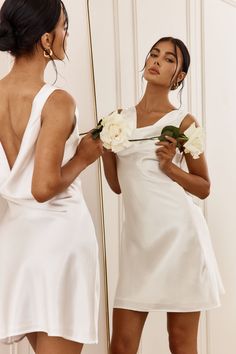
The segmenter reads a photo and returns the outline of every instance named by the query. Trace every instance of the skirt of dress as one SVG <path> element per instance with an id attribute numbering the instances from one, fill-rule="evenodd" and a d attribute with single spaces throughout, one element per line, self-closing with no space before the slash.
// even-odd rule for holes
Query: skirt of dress
<path id="1" fill-rule="evenodd" d="M 10 343 L 21 340 L 27 333 L 42 331 L 51 336 L 56 336 L 82 343 L 97 343 L 98 337 L 97 333 L 99 294 L 99 271 L 97 242 L 92 222 L 84 200 L 80 199 L 74 206 L 63 211 L 55 211 L 25 206 L 8 201 L 8 206 L 0 221 L 0 341 Z"/>

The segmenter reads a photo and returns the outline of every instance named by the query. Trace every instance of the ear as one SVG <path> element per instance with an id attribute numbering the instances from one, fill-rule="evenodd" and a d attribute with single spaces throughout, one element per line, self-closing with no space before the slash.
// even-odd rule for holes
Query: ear
<path id="1" fill-rule="evenodd" d="M 50 33 L 46 33 L 42 35 L 41 38 L 41 43 L 44 49 L 51 49 L 52 40 L 51 35 Z"/>
<path id="2" fill-rule="evenodd" d="M 182 72 L 178 74 L 177 81 L 179 84 L 185 79 L 186 75 L 186 73 L 184 72 Z"/>

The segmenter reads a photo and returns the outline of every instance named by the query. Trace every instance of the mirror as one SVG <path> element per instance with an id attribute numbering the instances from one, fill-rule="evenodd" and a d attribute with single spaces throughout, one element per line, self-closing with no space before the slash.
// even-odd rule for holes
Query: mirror
<path id="1" fill-rule="evenodd" d="M 65 60 L 64 64 L 57 61 L 58 79 L 55 86 L 68 90 L 76 100 L 78 105 L 80 122 L 79 125 L 81 132 L 86 132 L 96 125 L 96 102 L 94 94 L 93 76 L 91 56 L 90 37 L 88 14 L 88 4 L 86 0 L 65 0 L 64 2 L 69 14 L 69 36 L 67 52 L 70 61 Z M 106 284 L 105 257 L 105 253 L 103 247 L 103 220 L 100 175 L 99 163 L 95 163 L 86 170 L 81 176 L 83 187 L 84 195 L 95 225 L 100 251 L 101 285 L 101 302 L 99 316 L 99 345 L 88 345 L 84 347 L 83 353 L 90 354 L 107 353 L 109 342 L 108 328 Z M 18 354 L 33 353 L 31 349 L 26 339 L 12 346 L 8 346 L 0 344 L 0 354 Z M 9 70 L 13 61 L 9 55 L 0 53 L 0 74 L 2 78 Z M 46 82 L 53 84 L 56 77 L 53 67 L 49 64 L 46 75 Z M 0 7 L 4 1 L 0 0 Z"/>
<path id="2" fill-rule="evenodd" d="M 212 184 L 211 195 L 205 202 L 199 202 L 207 221 L 223 281 L 227 292 L 222 298 L 222 307 L 202 314 L 199 335 L 199 353 L 220 354 L 224 351 L 233 352 L 234 336 L 232 330 L 236 325 L 235 278 L 236 272 L 233 242 L 231 235 L 235 235 L 234 209 L 235 188 L 232 157 L 236 148 L 234 136 L 235 126 L 235 85 L 236 71 L 234 61 L 236 46 L 235 22 L 236 18 L 236 1 L 209 0 L 201 1 L 146 0 L 115 1 L 101 0 L 97 3 L 90 0 L 90 18 L 92 33 L 92 43 L 98 116 L 100 118 L 119 108 L 132 107 L 140 99 L 144 91 L 141 77 L 146 55 L 153 44 L 161 37 L 171 35 L 182 39 L 190 50 L 192 62 L 187 84 L 184 89 L 183 106 L 194 115 L 203 126 L 206 133 L 206 151 Z M 103 175 L 103 188 L 108 274 L 109 316 L 112 323 L 112 310 L 119 269 L 120 238 L 123 218 L 122 196 L 118 196 L 111 192 Z M 139 353 L 152 354 L 157 350 L 164 354 L 169 353 L 166 329 L 166 314 L 159 312 L 150 314 L 144 330 Z M 179 106 L 179 100 L 174 91 L 171 99 Z M 224 135 L 226 140 L 221 140 Z"/>

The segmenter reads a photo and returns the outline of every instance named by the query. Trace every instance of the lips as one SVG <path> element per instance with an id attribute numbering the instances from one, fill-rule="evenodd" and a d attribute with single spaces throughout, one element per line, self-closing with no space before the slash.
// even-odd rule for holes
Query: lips
<path id="1" fill-rule="evenodd" d="M 160 75 L 160 73 L 158 69 L 151 67 L 152 68 L 148 69 L 149 72 L 154 75 Z"/>

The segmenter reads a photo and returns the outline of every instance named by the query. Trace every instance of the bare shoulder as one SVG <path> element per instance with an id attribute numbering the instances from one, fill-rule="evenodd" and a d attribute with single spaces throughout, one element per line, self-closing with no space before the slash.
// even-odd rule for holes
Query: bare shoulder
<path id="1" fill-rule="evenodd" d="M 50 121 L 53 120 L 55 125 L 55 123 L 69 126 L 74 123 L 74 117 L 75 113 L 76 105 L 74 98 L 66 91 L 59 89 L 57 89 L 50 95 L 43 109 L 42 114 L 42 122 L 46 121 Z"/>
<path id="2" fill-rule="evenodd" d="M 66 110 L 70 109 L 75 110 L 76 105 L 74 99 L 67 91 L 59 89 L 56 89 L 49 97 L 45 105 L 44 110 L 46 111 L 51 109 L 62 110 L 60 109 Z"/>
<path id="3" fill-rule="evenodd" d="M 195 123 L 196 127 L 200 126 L 199 125 L 199 124 L 197 120 L 192 114 L 188 113 L 184 118 L 181 123 L 180 126 L 180 131 L 183 132 L 188 129 L 191 124 L 194 123 Z"/>

